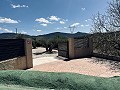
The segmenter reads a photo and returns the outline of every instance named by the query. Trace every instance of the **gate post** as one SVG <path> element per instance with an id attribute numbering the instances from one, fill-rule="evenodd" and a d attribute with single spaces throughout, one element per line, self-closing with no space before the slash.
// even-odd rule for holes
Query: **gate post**
<path id="1" fill-rule="evenodd" d="M 30 39 L 25 39 L 25 49 L 26 61 L 26 68 L 28 69 L 33 67 L 32 52 L 32 40 Z"/>
<path id="2" fill-rule="evenodd" d="M 93 38 L 91 37 L 89 37 L 89 42 L 90 54 L 92 57 L 93 53 Z"/>
<path id="3" fill-rule="evenodd" d="M 69 45 L 69 59 L 74 59 L 75 58 L 75 54 L 74 43 L 74 38 L 69 38 L 68 41 L 69 41 L 68 45 L 69 43 L 68 47 Z"/>

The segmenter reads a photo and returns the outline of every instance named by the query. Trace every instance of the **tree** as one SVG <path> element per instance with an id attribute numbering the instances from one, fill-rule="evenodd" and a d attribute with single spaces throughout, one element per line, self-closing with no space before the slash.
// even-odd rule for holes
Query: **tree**
<path id="1" fill-rule="evenodd" d="M 67 41 L 67 38 L 57 35 L 57 36 L 50 38 L 48 38 L 44 37 L 39 39 L 39 43 L 41 43 L 41 47 L 42 46 L 46 48 L 46 52 L 52 53 L 52 50 L 56 48 L 57 49 L 58 47 L 58 43 L 62 42 Z"/>
<path id="2" fill-rule="evenodd" d="M 19 33 L 19 34 L 16 35 L 16 39 L 24 39 L 25 38 L 24 34 Z"/>
<path id="3" fill-rule="evenodd" d="M 37 45 L 37 43 L 36 38 L 32 38 L 32 45 L 33 49 L 36 49 Z"/>
<path id="4" fill-rule="evenodd" d="M 120 0 L 112 0 L 109 4 L 108 2 L 108 6 L 109 6 L 106 12 L 107 13 L 103 15 L 98 12 L 98 14 L 94 15 L 92 19 L 93 23 L 91 31 L 93 32 L 91 33 L 100 33 L 107 32 L 120 31 Z"/>
<path id="5" fill-rule="evenodd" d="M 112 26 L 120 29 L 120 0 L 111 0 L 113 1 L 109 3 L 109 6 L 107 10 L 107 13 L 109 17 L 110 22 L 109 20 L 110 25 L 112 25 Z"/>
<path id="6" fill-rule="evenodd" d="M 99 33 L 108 32 L 109 31 L 108 26 L 108 17 L 107 19 L 106 15 L 103 15 L 98 12 L 95 16 L 94 15 L 92 19 L 93 23 L 91 31 L 92 29 L 92 33 Z"/>
<path id="7" fill-rule="evenodd" d="M 113 54 L 113 52 L 117 54 L 118 56 L 120 53 L 118 50 L 120 50 L 120 35 L 117 34 L 119 33 L 115 31 L 120 31 L 120 0 L 113 0 L 109 3 L 108 4 L 109 6 L 106 12 L 106 14 L 103 14 L 105 15 L 99 13 L 94 16 L 93 16 L 92 20 L 93 22 L 91 31 L 93 34 L 94 48 L 98 48 L 96 49 L 101 51 L 100 52 L 104 53 Z"/>

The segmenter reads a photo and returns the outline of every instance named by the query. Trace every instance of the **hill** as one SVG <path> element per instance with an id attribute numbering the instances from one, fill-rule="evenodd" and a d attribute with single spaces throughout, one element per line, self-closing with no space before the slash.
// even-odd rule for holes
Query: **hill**
<path id="1" fill-rule="evenodd" d="M 17 35 L 16 33 L 1 33 L 0 35 L 0 39 L 15 39 Z M 27 35 L 21 34 L 24 35 L 25 38 L 30 38 L 32 36 L 28 35 Z"/>
<path id="2" fill-rule="evenodd" d="M 40 37 L 47 37 L 51 38 L 55 36 L 70 37 L 80 37 L 88 34 L 86 33 L 78 32 L 73 34 L 69 33 L 56 32 L 53 33 L 42 35 L 37 36 Z"/>
<path id="3" fill-rule="evenodd" d="M 52 38 L 56 36 L 69 37 L 80 37 L 85 35 L 89 35 L 86 33 L 78 32 L 74 34 L 66 33 L 59 32 L 55 32 L 53 33 L 42 35 L 35 36 L 25 35 L 21 34 L 26 38 L 39 37 L 41 37 Z M 16 36 L 16 33 L 1 33 L 0 35 L 0 39 L 12 39 L 16 38 L 17 34 Z"/>

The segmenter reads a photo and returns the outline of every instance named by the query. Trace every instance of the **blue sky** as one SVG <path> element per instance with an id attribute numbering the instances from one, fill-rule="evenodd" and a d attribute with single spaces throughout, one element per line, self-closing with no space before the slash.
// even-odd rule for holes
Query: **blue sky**
<path id="1" fill-rule="evenodd" d="M 0 33 L 10 32 L 15 32 L 15 28 L 17 28 L 19 33 L 22 33 L 32 35 L 40 35 L 55 32 L 63 32 L 70 33 L 70 31 L 69 27 L 74 27 L 75 25 L 75 29 L 74 33 L 79 32 L 90 32 L 91 24 L 91 17 L 99 11 L 101 13 L 105 13 L 106 7 L 107 9 L 108 4 L 107 4 L 109 0 L 0 0 Z"/>

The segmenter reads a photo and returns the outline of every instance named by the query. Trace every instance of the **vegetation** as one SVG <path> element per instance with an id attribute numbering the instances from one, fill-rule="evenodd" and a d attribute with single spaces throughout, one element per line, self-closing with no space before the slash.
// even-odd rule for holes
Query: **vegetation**
<path id="1" fill-rule="evenodd" d="M 94 51 L 102 54 L 112 55 L 116 56 L 120 56 L 120 0 L 113 0 L 109 3 L 108 4 L 108 9 L 107 9 L 105 14 L 104 15 L 99 13 L 94 16 L 93 17 L 92 19 L 93 23 L 91 31 L 93 34 L 93 43 L 94 41 L 93 45 Z"/>
<path id="2" fill-rule="evenodd" d="M 47 52 L 52 53 L 52 50 L 53 48 L 56 49 L 58 48 L 58 44 L 59 42 L 63 42 L 67 41 L 67 38 L 72 37 L 79 37 L 84 36 L 89 34 L 85 33 L 78 32 L 74 34 L 66 33 L 56 32 L 54 33 L 47 34 L 43 35 L 33 36 L 28 35 L 18 34 L 17 35 L 14 33 L 4 33 L 0 34 L 0 38 L 3 39 L 12 39 L 17 38 L 22 39 L 27 38 L 31 38 L 33 42 L 32 43 L 33 48 L 35 49 L 37 47 L 45 47 Z"/>
<path id="3" fill-rule="evenodd" d="M 52 53 L 52 49 L 57 49 L 58 47 L 58 43 L 67 41 L 67 38 L 63 37 L 58 35 L 59 36 L 55 36 L 52 38 L 48 38 L 44 37 L 40 38 L 33 38 L 33 48 L 40 47 L 45 47 L 46 48 L 46 52 Z"/>
<path id="4" fill-rule="evenodd" d="M 67 89 L 70 90 L 120 90 L 120 77 L 105 78 L 97 77 L 90 76 L 77 74 L 71 73 L 50 73 L 46 72 L 32 71 L 0 71 L 0 88 L 3 88 L 2 90 L 6 90 L 4 88 L 9 87 L 11 86 L 12 88 L 11 90 L 15 90 L 13 89 L 12 85 L 13 86 L 19 85 L 19 88 L 23 88 L 23 90 L 28 88 L 29 89 L 30 87 L 34 89 L 39 90 L 39 88 L 44 89 L 67 90 Z M 16 88 L 15 86 L 14 88 Z"/>

